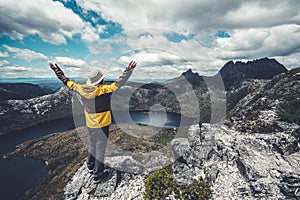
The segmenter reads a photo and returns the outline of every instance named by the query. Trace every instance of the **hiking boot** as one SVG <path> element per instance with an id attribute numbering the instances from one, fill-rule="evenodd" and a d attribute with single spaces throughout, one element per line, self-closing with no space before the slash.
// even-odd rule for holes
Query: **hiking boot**
<path id="1" fill-rule="evenodd" d="M 101 173 L 99 177 L 95 178 L 93 178 L 93 183 L 96 184 L 101 183 L 99 182 L 104 181 L 108 179 L 110 174 L 109 171 L 105 171 Z"/>
<path id="2" fill-rule="evenodd" d="M 92 174 L 93 174 L 93 169 L 90 169 L 86 163 L 86 168 L 87 168 L 89 173 Z"/>

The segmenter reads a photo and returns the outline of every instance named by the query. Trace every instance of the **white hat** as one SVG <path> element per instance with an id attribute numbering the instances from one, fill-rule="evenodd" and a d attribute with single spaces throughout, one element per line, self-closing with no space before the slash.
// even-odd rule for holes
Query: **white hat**
<path id="1" fill-rule="evenodd" d="M 91 71 L 86 82 L 86 85 L 93 86 L 94 86 L 101 82 L 104 78 L 105 76 L 106 78 L 107 74 L 103 74 L 99 69 L 94 69 L 96 70 Z"/>

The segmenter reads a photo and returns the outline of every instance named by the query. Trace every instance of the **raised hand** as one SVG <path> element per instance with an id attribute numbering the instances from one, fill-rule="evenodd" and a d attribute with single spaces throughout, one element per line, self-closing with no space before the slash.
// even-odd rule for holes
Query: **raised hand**
<path id="1" fill-rule="evenodd" d="M 57 64 L 55 64 L 51 62 L 49 62 L 49 66 L 50 66 L 52 70 L 56 70 L 58 68 Z"/>
<path id="2" fill-rule="evenodd" d="M 55 73 L 58 78 L 65 84 L 69 81 L 69 78 L 66 77 L 63 72 L 60 68 L 56 63 L 49 62 L 50 67 Z"/>
<path id="3" fill-rule="evenodd" d="M 137 62 L 133 61 L 131 61 L 126 69 L 127 71 L 131 70 L 135 68 L 137 64 Z"/>

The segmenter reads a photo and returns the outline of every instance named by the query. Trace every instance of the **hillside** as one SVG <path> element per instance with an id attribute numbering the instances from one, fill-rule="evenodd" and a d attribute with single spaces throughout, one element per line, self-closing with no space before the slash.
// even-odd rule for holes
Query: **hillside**
<path id="1" fill-rule="evenodd" d="M 41 87 L 41 86 L 29 83 L 0 83 L 0 101 L 11 100 L 21 100 L 28 99 L 53 93 L 53 91 L 44 87 Z"/>
<path id="2" fill-rule="evenodd" d="M 72 116 L 71 97 L 70 91 L 63 87 L 61 90 L 55 93 L 29 99 L 21 100 L 14 100 L 0 101 L 0 133 L 2 134 L 17 130 L 19 130 L 33 126 L 41 123 L 58 119 L 70 117 Z"/>

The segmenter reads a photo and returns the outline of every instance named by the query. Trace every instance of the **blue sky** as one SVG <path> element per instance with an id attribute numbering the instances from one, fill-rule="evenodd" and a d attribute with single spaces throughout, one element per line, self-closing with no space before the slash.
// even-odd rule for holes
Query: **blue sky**
<path id="1" fill-rule="evenodd" d="M 58 1 L 46 0 L 17 1 L 7 0 L 0 0 L 0 39 L 0 78 L 49 77 L 55 77 L 47 65 L 48 61 L 53 61 L 59 63 L 69 77 L 85 77 L 91 68 L 100 68 L 108 72 L 111 78 L 116 78 L 122 71 L 130 60 L 138 61 L 138 67 L 132 77 L 134 79 L 166 79 L 175 77 L 190 68 L 202 75 L 213 75 L 229 60 L 240 60 L 245 61 L 263 57 L 274 57 L 288 68 L 299 67 L 300 55 L 300 2 L 292 0 L 282 1 L 277 0 L 263 1 L 241 1 L 227 0 L 222 2 L 215 0 L 190 0 L 182 1 L 166 0 L 162 1 L 152 0 L 133 1 L 129 0 L 108 1 L 92 0 L 62 0 Z"/>

